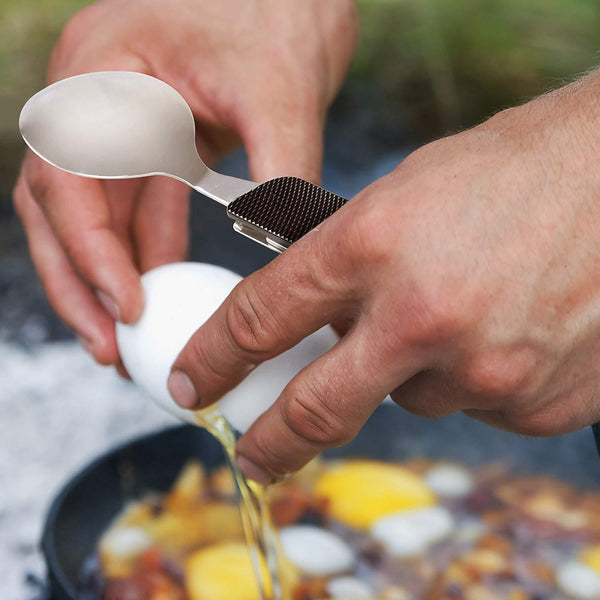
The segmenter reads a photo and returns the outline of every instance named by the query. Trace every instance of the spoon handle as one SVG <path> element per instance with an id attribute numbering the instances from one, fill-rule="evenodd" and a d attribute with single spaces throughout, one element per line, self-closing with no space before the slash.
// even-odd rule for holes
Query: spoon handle
<path id="1" fill-rule="evenodd" d="M 227 214 L 235 221 L 234 230 L 280 253 L 322 222 L 345 204 L 347 200 L 305 180 L 293 177 L 281 177 L 261 184 L 232 201 L 227 207 Z"/>

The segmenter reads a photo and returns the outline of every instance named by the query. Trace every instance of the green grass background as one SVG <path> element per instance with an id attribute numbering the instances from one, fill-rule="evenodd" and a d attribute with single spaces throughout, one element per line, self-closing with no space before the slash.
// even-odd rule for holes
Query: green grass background
<path id="1" fill-rule="evenodd" d="M 361 22 L 361 40 L 349 79 L 349 85 L 376 86 L 393 114 L 408 121 L 411 136 L 416 140 L 428 139 L 478 122 L 499 109 L 525 100 L 582 74 L 600 62 L 600 2 L 595 0 L 409 0 L 358 0 Z M 80 0 L 0 0 L 0 190 L 11 184 L 22 149 L 16 130 L 18 112 L 25 99 L 43 85 L 47 57 L 63 25 L 76 10 L 87 3 Z"/>

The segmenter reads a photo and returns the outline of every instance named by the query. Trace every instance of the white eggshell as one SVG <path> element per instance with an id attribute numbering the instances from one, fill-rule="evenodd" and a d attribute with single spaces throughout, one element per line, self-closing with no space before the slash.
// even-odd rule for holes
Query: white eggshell
<path id="1" fill-rule="evenodd" d="M 133 381 L 161 406 L 183 421 L 196 422 L 192 412 L 178 407 L 168 393 L 167 382 L 172 364 L 193 334 L 216 310 L 242 277 L 218 266 L 199 263 L 176 263 L 159 267 L 144 274 L 141 279 L 145 298 L 145 311 L 135 325 L 116 324 L 117 341 L 122 360 Z M 243 432 L 275 401 L 285 386 L 301 369 L 327 351 L 337 342 L 337 334 L 328 326 L 309 336 L 293 348 L 279 356 L 258 366 L 246 379 L 222 398 L 219 403 L 221 412 L 236 429 Z"/>
<path id="2" fill-rule="evenodd" d="M 118 527 L 108 531 L 102 538 L 100 545 L 102 551 L 107 553 L 113 557 L 122 559 L 133 558 L 140 555 L 153 544 L 152 538 L 143 530 L 137 527 Z"/>
<path id="3" fill-rule="evenodd" d="M 385 546 L 389 552 L 398 557 L 416 556 L 425 552 L 428 547 L 441 541 L 449 536 L 455 528 L 455 522 L 450 512 L 442 507 L 437 506 L 400 512 L 385 517 L 377 521 L 371 528 L 371 535 Z"/>
<path id="4" fill-rule="evenodd" d="M 425 479 L 430 488 L 440 497 L 455 499 L 463 498 L 470 494 L 474 487 L 474 477 L 463 467 L 448 463 L 442 463 L 432 468 L 425 473 Z"/>
<path id="5" fill-rule="evenodd" d="M 333 598 L 337 598 L 341 600 L 350 600 L 366 598 L 376 598 L 376 594 L 369 584 L 362 580 L 355 577 L 346 576 L 332 579 L 327 582 L 326 588 L 329 594 Z"/>
<path id="6" fill-rule="evenodd" d="M 356 560 L 352 549 L 343 539 L 329 531 L 310 525 L 296 525 L 280 529 L 280 539 L 283 551 L 290 561 L 305 574 L 313 576 L 327 576 L 345 572 L 353 568 Z"/>
<path id="7" fill-rule="evenodd" d="M 596 600 L 600 599 L 600 575 L 596 571 L 585 565 L 576 561 L 569 561 L 559 567 L 556 574 L 557 582 L 562 591 L 568 595 L 579 600 Z"/>

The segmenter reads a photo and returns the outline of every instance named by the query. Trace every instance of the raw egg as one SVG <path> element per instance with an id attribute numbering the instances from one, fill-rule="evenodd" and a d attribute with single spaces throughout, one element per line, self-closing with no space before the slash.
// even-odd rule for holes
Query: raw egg
<path id="1" fill-rule="evenodd" d="M 167 382 L 172 364 L 193 334 L 215 311 L 241 279 L 239 275 L 218 266 L 199 263 L 176 263 L 159 267 L 144 274 L 141 279 L 145 298 L 145 308 L 142 317 L 134 325 L 116 324 L 117 342 L 122 360 L 133 381 L 161 406 L 182 420 L 195 423 L 193 412 L 178 407 L 173 401 L 167 389 Z M 236 429 L 243 432 L 273 403 L 290 380 L 308 364 L 329 350 L 337 341 L 337 336 L 331 327 L 326 326 L 304 339 L 293 348 L 255 368 L 244 381 L 224 396 L 219 402 L 220 411 Z"/>

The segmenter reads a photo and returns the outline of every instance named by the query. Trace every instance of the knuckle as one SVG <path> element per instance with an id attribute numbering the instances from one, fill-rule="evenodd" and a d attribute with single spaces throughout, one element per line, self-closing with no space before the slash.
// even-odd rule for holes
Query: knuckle
<path id="1" fill-rule="evenodd" d="M 442 340 L 454 339 L 463 331 L 469 329 L 469 318 L 464 306 L 459 304 L 457 297 L 450 289 L 437 289 L 429 290 L 421 296 L 421 301 L 418 305 L 420 315 L 419 324 L 421 328 L 421 336 L 424 340 L 438 343 Z"/>
<path id="2" fill-rule="evenodd" d="M 439 348 L 443 351 L 447 342 L 455 341 L 472 328 L 472 315 L 464 304 L 458 301 L 458 296 L 449 288 L 431 286 L 425 284 L 420 286 L 414 285 L 410 300 L 406 308 L 402 331 L 402 343 L 423 349 Z"/>
<path id="3" fill-rule="evenodd" d="M 409 412 L 415 415 L 423 418 L 434 419 L 448 415 L 453 411 L 446 408 L 435 402 L 431 402 L 431 398 L 426 394 L 413 393 L 407 398 L 404 394 L 392 393 L 391 396 L 394 402 Z"/>
<path id="4" fill-rule="evenodd" d="M 262 436 L 258 436 L 256 441 L 255 448 L 256 457 L 258 460 L 257 462 L 262 465 L 271 473 L 277 477 L 283 476 L 290 472 L 290 466 L 288 458 L 274 450 L 268 442 L 267 440 L 263 441 Z"/>
<path id="5" fill-rule="evenodd" d="M 44 171 L 43 167 L 38 160 L 32 160 L 28 172 L 28 182 L 29 188 L 33 196 L 38 202 L 42 202 L 47 198 L 49 193 L 50 183 Z"/>
<path id="6" fill-rule="evenodd" d="M 215 358 L 214 352 L 211 351 L 211 344 L 207 344 L 205 339 L 196 333 L 191 339 L 178 358 L 176 362 L 177 367 L 183 368 L 194 380 L 201 390 L 205 400 L 211 397 L 215 392 L 215 387 L 231 387 L 231 375 L 221 368 Z"/>
<path id="7" fill-rule="evenodd" d="M 358 268 L 367 264 L 369 269 L 388 262 L 390 257 L 389 237 L 382 231 L 389 219 L 386 218 L 385 209 L 382 204 L 376 200 L 377 194 L 368 194 L 355 205 L 352 216 L 344 235 L 340 240 L 341 248 L 340 254 L 349 258 Z"/>
<path id="8" fill-rule="evenodd" d="M 272 317 L 265 305 L 249 285 L 240 285 L 234 292 L 226 310 L 226 325 L 234 346 L 248 354 L 260 354 L 267 353 L 272 350 L 276 340 Z"/>
<path id="9" fill-rule="evenodd" d="M 464 384 L 467 390 L 474 394 L 486 397 L 514 397 L 522 395 L 528 391 L 531 383 L 535 360 L 532 353 L 528 351 L 513 353 L 502 351 L 490 351 L 479 354 L 470 360 L 464 375 Z"/>
<path id="10" fill-rule="evenodd" d="M 530 414 L 524 415 L 516 411 L 507 413 L 504 418 L 507 428 L 518 434 L 533 437 L 552 437 L 564 434 L 570 429 L 569 424 L 557 410 L 540 410 Z"/>
<path id="11" fill-rule="evenodd" d="M 344 421 L 331 403 L 308 385 L 291 384 L 286 400 L 282 403 L 282 411 L 284 422 L 293 433 L 306 442 L 319 447 L 335 447 L 343 445 L 350 441 L 353 437 Z"/>
<path id="12" fill-rule="evenodd" d="M 82 274 L 88 271 L 87 267 L 90 263 L 90 255 L 85 236 L 72 235 L 70 236 L 63 236 L 61 242 L 67 255 L 75 268 Z"/>

